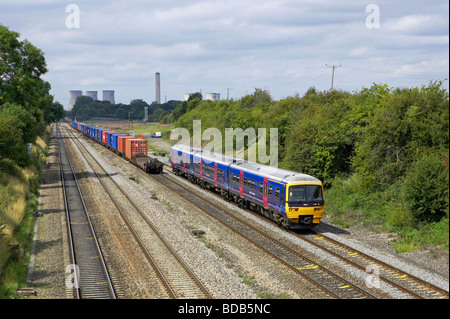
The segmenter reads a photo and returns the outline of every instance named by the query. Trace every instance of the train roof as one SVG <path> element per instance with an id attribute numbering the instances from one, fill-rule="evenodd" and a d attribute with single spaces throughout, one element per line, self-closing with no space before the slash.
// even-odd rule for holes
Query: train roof
<path id="1" fill-rule="evenodd" d="M 276 180 L 280 182 L 293 183 L 321 183 L 321 181 L 313 176 L 292 171 L 283 169 L 277 167 L 269 166 L 258 163 L 246 161 L 242 163 L 235 163 L 230 166 L 236 168 L 252 173 L 260 175 L 270 179 Z"/>
<path id="2" fill-rule="evenodd" d="M 259 163 L 251 162 L 217 153 L 208 152 L 201 149 L 181 144 L 172 146 L 174 149 L 191 153 L 195 155 L 201 155 L 203 159 L 221 163 L 228 164 L 230 167 L 256 174 L 281 182 L 292 183 L 321 183 L 321 181 L 313 176 L 279 168 L 265 165 Z"/>
<path id="3" fill-rule="evenodd" d="M 196 148 L 186 145 L 182 144 L 178 144 L 171 147 L 173 148 L 173 149 L 191 154 L 195 156 L 201 156 L 204 162 L 207 161 L 215 162 L 220 163 L 225 165 L 229 165 L 236 161 L 241 162 L 243 162 L 243 160 L 234 158 L 234 157 L 229 156 L 218 153 L 216 153 L 198 148 Z"/>

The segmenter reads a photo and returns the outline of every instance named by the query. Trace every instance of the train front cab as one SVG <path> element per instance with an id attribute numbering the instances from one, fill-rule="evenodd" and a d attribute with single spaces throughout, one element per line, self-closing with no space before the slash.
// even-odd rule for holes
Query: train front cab
<path id="1" fill-rule="evenodd" d="M 287 227 L 294 229 L 302 229 L 314 227 L 314 226 L 319 224 L 324 212 L 324 196 L 322 183 L 290 183 L 286 185 L 286 205 L 285 207 L 288 220 Z"/>

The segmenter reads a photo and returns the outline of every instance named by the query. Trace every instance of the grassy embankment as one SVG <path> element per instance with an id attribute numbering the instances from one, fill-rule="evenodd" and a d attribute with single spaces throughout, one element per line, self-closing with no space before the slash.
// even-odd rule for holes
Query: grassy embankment
<path id="1" fill-rule="evenodd" d="M 25 286 L 28 269 L 27 265 L 29 261 L 35 220 L 32 215 L 38 208 L 40 178 L 42 169 L 45 162 L 51 130 L 50 125 L 45 131 L 43 137 L 38 137 L 33 145 L 33 157 L 30 165 L 22 169 L 12 161 L 5 159 L 0 160 L 0 298 L 14 298 L 19 287 Z"/>

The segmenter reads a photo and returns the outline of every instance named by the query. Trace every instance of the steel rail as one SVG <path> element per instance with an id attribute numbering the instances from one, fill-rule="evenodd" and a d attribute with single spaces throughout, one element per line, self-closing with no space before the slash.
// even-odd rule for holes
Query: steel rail
<path id="1" fill-rule="evenodd" d="M 92 298 L 108 298 L 117 299 L 107 267 L 91 220 L 72 164 L 60 130 L 58 122 L 56 125 L 57 137 L 59 141 L 58 145 L 60 162 L 60 170 L 63 188 L 63 192 L 67 222 L 71 254 L 74 265 L 74 286 L 76 293 L 76 298 L 79 299 L 90 296 Z M 73 178 L 76 186 L 76 193 L 82 205 L 83 217 L 87 221 L 79 224 L 87 225 L 87 231 L 91 237 L 78 238 L 74 232 L 72 227 L 78 223 L 74 221 L 71 215 L 70 208 L 71 204 L 69 198 L 66 183 L 62 154 L 64 154 L 70 169 L 70 174 Z M 84 250 L 95 251 L 96 255 L 89 258 L 99 260 L 100 264 L 96 263 L 88 263 Z M 96 277 L 90 272 L 97 267 L 102 267 L 98 274 L 101 280 L 107 281 L 98 281 Z M 101 289 L 103 284 L 106 284 L 106 289 Z M 80 251 L 80 244 L 76 243 L 81 240 L 81 247 L 82 251 Z M 89 276 L 88 283 L 83 280 Z M 89 266 L 89 275 L 85 271 Z M 83 247 L 84 244 L 87 248 Z"/>
<path id="2" fill-rule="evenodd" d="M 335 298 L 342 298 L 342 294 L 335 293 L 339 287 L 344 287 L 353 289 L 359 293 L 371 299 L 378 298 L 364 289 L 354 284 L 337 274 L 323 266 L 309 259 L 277 240 L 272 238 L 249 223 L 229 213 L 221 207 L 212 202 L 200 197 L 190 189 L 171 180 L 164 176 L 150 175 L 156 180 L 167 187 L 175 191 L 181 196 L 234 232 L 260 249 L 267 254 L 283 264 L 304 278 L 318 287 L 326 293 Z M 267 247 L 262 245 L 218 217 L 218 211 L 223 214 L 242 224 L 249 229 L 262 237 L 294 255 L 298 258 L 303 259 L 305 263 L 305 267 L 299 267 L 287 261 L 276 254 L 270 251 Z M 322 271 L 335 278 L 335 282 L 341 282 L 341 285 L 330 288 L 319 282 L 313 277 L 308 274 L 309 270 L 313 270 Z M 206 208 L 197 202 L 207 201 Z M 181 188 L 190 195 L 184 195 L 177 187 Z M 174 185 L 169 186 L 166 180 Z M 217 211 L 211 213 L 212 208 Z M 309 268 L 308 265 L 314 265 Z"/>
<path id="3" fill-rule="evenodd" d="M 95 162 L 103 171 L 109 179 L 124 196 L 135 209 L 161 241 L 172 254 L 203 293 L 207 299 L 212 299 L 212 296 L 203 284 L 193 272 L 182 258 L 169 243 L 145 214 L 127 194 L 114 180 L 112 177 L 84 145 L 81 142 L 80 144 Z M 160 268 L 158 266 L 143 242 L 137 233 L 134 229 L 117 202 L 113 197 L 98 174 L 93 170 L 97 177 L 104 187 L 108 194 L 115 204 L 128 227 L 130 228 L 134 236 L 155 270 L 158 276 L 163 282 L 172 298 L 177 298 L 176 294 L 171 287 Z"/>

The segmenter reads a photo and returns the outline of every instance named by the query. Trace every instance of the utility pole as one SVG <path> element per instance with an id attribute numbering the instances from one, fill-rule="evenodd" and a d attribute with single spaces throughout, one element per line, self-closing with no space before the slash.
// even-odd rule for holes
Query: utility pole
<path id="1" fill-rule="evenodd" d="M 233 89 L 234 88 L 227 88 L 227 100 L 229 100 L 229 91 Z"/>
<path id="2" fill-rule="evenodd" d="M 335 68 L 339 68 L 342 66 L 340 65 L 336 67 L 334 64 L 331 66 L 330 66 L 326 64 L 327 67 L 331 67 L 332 69 L 332 74 L 331 85 L 331 89 L 329 90 L 333 90 L 334 74 L 334 72 Z"/>
<path id="3" fill-rule="evenodd" d="M 128 112 L 129 122 L 129 127 L 132 128 L 133 128 L 133 123 L 131 119 L 131 113 L 133 112 Z"/>

